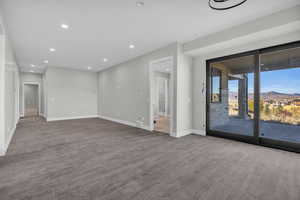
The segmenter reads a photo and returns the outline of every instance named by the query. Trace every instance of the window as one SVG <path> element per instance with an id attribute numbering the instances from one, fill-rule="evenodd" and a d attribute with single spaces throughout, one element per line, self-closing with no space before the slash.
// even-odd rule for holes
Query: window
<path id="1" fill-rule="evenodd" d="M 211 75 L 211 101 L 212 103 L 217 102 L 221 102 L 221 74 L 222 74 L 221 70 L 220 70 L 216 68 L 212 67 L 211 70 L 212 70 Z"/>

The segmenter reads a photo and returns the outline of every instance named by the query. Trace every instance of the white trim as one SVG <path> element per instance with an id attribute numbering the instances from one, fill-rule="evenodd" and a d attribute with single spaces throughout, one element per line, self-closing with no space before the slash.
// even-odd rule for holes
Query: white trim
<path id="1" fill-rule="evenodd" d="M 4 155 L 5 137 L 5 83 L 6 85 L 5 80 L 5 37 L 4 35 L 0 35 L 0 155 Z"/>
<path id="2" fill-rule="evenodd" d="M 63 117 L 53 118 L 49 118 L 45 119 L 48 121 L 46 122 L 57 121 L 69 120 L 80 119 L 94 118 L 98 118 L 98 115 L 91 115 L 89 116 L 83 116 L 67 117 Z"/>
<path id="3" fill-rule="evenodd" d="M 122 124 L 133 127 L 138 128 L 145 129 L 143 130 L 151 131 L 151 130 L 149 126 L 141 125 L 143 126 L 138 126 L 137 123 L 127 121 L 113 118 L 100 115 L 98 116 L 101 120 L 102 119 L 114 122 L 121 124 Z"/>
<path id="4" fill-rule="evenodd" d="M 3 156 L 5 156 L 6 152 L 5 151 L 3 146 L 3 149 L 1 145 L 0 148 L 0 157 Z"/>
<path id="5" fill-rule="evenodd" d="M 111 121 L 122 124 L 129 126 L 137 127 L 136 126 L 136 124 L 132 122 L 127 121 L 113 118 L 100 115 L 98 116 L 100 119 L 104 119 L 110 121 Z"/>
<path id="6" fill-rule="evenodd" d="M 15 77 L 15 89 L 14 87 L 15 95 L 15 121 L 17 124 L 20 118 L 20 75 L 18 70 L 16 70 L 14 74 L 15 75 L 14 79 Z M 15 67 L 18 69 L 18 66 Z"/>
<path id="7" fill-rule="evenodd" d="M 206 132 L 205 130 L 189 129 L 190 130 L 186 130 L 176 133 L 177 134 L 172 134 L 171 136 L 176 138 L 180 138 L 185 136 L 193 134 L 196 135 L 206 136 Z"/>
<path id="8" fill-rule="evenodd" d="M 169 100 L 170 102 L 169 96 L 170 88 L 169 79 L 165 79 L 165 116 L 167 116 L 169 111 Z"/>
<path id="9" fill-rule="evenodd" d="M 154 64 L 166 61 L 171 61 L 170 80 L 169 88 L 170 87 L 171 88 L 170 101 L 170 131 L 169 135 L 172 136 L 173 130 L 173 125 L 174 115 L 173 117 L 174 112 L 173 111 L 174 107 L 173 103 L 174 97 L 174 86 L 175 88 L 174 79 L 174 60 L 173 56 L 168 56 L 170 57 L 165 57 L 160 59 L 154 60 L 149 63 L 149 130 L 152 131 L 154 130 L 154 126 L 153 122 L 154 116 L 154 111 L 153 113 L 154 107 L 153 102 L 155 101 L 154 96 L 155 98 L 154 91 L 154 86 L 155 88 L 154 81 Z"/>
<path id="10" fill-rule="evenodd" d="M 192 134 L 192 130 L 186 130 L 172 134 L 172 137 L 179 138 Z"/>
<path id="11" fill-rule="evenodd" d="M 139 128 L 152 132 L 152 131 L 149 126 L 142 125 L 141 127 L 135 126 L 138 128 Z"/>
<path id="12" fill-rule="evenodd" d="M 23 113 L 22 114 L 23 118 L 25 115 L 25 102 L 24 89 L 25 85 L 37 85 L 38 87 L 38 97 L 39 101 L 38 99 L 39 103 L 38 101 L 39 106 L 38 104 L 39 108 L 39 115 L 41 115 L 41 90 L 40 83 L 38 82 L 23 82 L 22 85 L 22 99 L 23 103 L 22 110 Z"/>
<path id="13" fill-rule="evenodd" d="M 192 129 L 191 132 L 191 134 L 199 135 L 204 136 L 206 136 L 206 131 L 204 130 Z"/>

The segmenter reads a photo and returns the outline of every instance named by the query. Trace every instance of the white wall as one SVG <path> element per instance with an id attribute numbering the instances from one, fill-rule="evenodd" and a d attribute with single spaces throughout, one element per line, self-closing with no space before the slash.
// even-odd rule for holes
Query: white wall
<path id="1" fill-rule="evenodd" d="M 190 56 L 186 55 L 183 54 L 183 46 L 179 44 L 178 53 L 178 62 L 176 74 L 176 83 L 177 93 L 176 97 L 177 107 L 177 137 L 181 137 L 190 134 L 192 131 L 192 75 L 192 59 Z"/>
<path id="2" fill-rule="evenodd" d="M 5 154 L 5 147 L 4 149 L 5 143 L 5 57 L 5 50 L 4 52 L 5 46 L 5 39 L 4 35 L 0 35 L 0 156 Z M 0 24 L 1 26 L 1 22 Z"/>
<path id="3" fill-rule="evenodd" d="M 4 30 L 4 35 L 0 35 L 0 155 L 4 155 L 6 152 L 12 137 L 14 133 L 16 128 L 16 124 L 18 123 L 19 115 L 18 107 L 19 95 L 19 72 L 16 61 L 15 56 L 8 38 L 5 34 L 5 29 L 0 19 L 0 25 L 2 26 L 2 30 Z"/>
<path id="4" fill-rule="evenodd" d="M 177 44 L 175 43 L 166 47 L 129 61 L 112 67 L 100 72 L 99 73 L 99 108 L 98 113 L 100 117 L 118 120 L 134 125 L 138 125 L 138 121 L 143 121 L 143 128 L 149 129 L 149 118 L 150 114 L 149 105 L 150 100 L 149 93 L 149 65 L 151 61 L 166 57 L 173 56 L 175 60 L 174 62 L 176 66 L 177 52 Z"/>
<path id="5" fill-rule="evenodd" d="M 91 72 L 82 71 L 65 69 L 61 68 L 49 67 L 46 73 L 46 78 L 47 104 L 47 120 L 49 121 L 53 120 L 68 119 L 78 118 L 93 117 L 97 117 L 97 111 L 98 107 L 97 102 L 97 73 Z"/>
<path id="6" fill-rule="evenodd" d="M 6 45 L 5 43 L 6 48 L 5 69 L 5 148 L 7 148 L 10 141 L 14 133 L 19 117 L 18 104 L 19 96 L 18 91 L 19 93 L 19 86 L 18 88 L 19 80 L 19 73 L 17 65 L 9 42 L 7 38 L 6 41 Z"/>
<path id="7" fill-rule="evenodd" d="M 20 115 L 23 116 L 24 116 L 23 110 L 24 112 L 23 103 L 24 103 L 23 98 L 23 86 L 25 82 L 30 83 L 28 82 L 34 83 L 38 83 L 40 86 L 39 91 L 40 89 L 40 95 L 39 99 L 41 100 L 41 106 L 40 113 L 43 117 L 44 115 L 44 109 L 45 105 L 44 98 L 44 94 L 43 89 L 44 89 L 43 85 L 42 74 L 35 73 L 31 73 L 21 72 L 20 75 L 20 111 Z"/>

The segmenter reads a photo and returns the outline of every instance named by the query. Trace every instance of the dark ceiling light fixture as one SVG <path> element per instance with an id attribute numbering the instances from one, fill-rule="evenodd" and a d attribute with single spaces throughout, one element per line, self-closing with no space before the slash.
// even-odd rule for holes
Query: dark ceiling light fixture
<path id="1" fill-rule="evenodd" d="M 211 8 L 215 10 L 227 10 L 241 5 L 245 3 L 248 0 L 209 0 L 208 3 L 210 8 Z"/>

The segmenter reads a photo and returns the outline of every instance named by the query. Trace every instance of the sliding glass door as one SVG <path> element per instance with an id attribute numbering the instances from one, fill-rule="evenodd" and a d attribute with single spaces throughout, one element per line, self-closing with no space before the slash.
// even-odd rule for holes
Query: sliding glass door
<path id="1" fill-rule="evenodd" d="M 253 110 L 254 68 L 255 63 L 254 56 L 250 55 L 251 56 L 246 56 L 232 59 L 228 59 L 210 63 L 210 77 L 211 81 L 209 114 L 209 121 L 210 129 L 216 131 L 223 133 L 228 133 L 238 135 L 253 136 L 253 118 L 254 120 Z"/>
<path id="2" fill-rule="evenodd" d="M 241 140 L 253 143 L 283 148 L 291 149 L 295 151 L 300 151 L 300 42 L 291 44 L 258 50 L 241 54 L 220 58 L 214 59 L 207 61 L 207 131 L 209 135 L 219 136 L 229 138 Z"/>
<path id="3" fill-rule="evenodd" d="M 296 143 L 300 143 L 300 47 L 298 48 L 292 48 L 264 53 L 260 55 L 261 64 L 260 83 L 261 88 L 260 93 L 260 137 L 277 141 Z"/>

